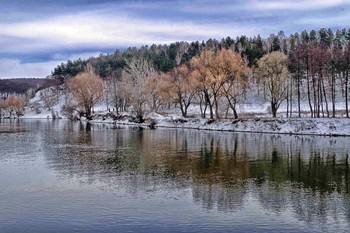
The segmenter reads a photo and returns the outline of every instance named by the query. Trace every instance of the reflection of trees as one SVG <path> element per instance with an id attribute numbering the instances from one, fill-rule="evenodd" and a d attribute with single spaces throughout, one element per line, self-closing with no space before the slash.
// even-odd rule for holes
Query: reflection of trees
<path id="1" fill-rule="evenodd" d="M 277 214 L 287 210 L 292 211 L 299 220 L 310 222 L 326 222 L 331 219 L 337 222 L 340 215 L 350 220 L 349 186 L 349 168 L 347 138 L 329 138 L 306 136 L 302 137 L 283 135 L 240 134 L 217 132 L 207 132 L 187 130 L 142 130 L 130 128 L 126 129 L 106 129 L 101 126 L 94 125 L 88 131 L 85 125 L 68 124 L 63 128 L 64 133 L 47 138 L 47 157 L 49 164 L 63 175 L 69 177 L 77 177 L 81 180 L 106 184 L 111 189 L 122 189 L 134 195 L 156 191 L 167 193 L 179 190 L 191 189 L 194 201 L 206 208 L 215 208 L 225 211 L 236 210 L 243 207 L 248 194 L 253 196 L 264 209 Z"/>
<path id="2" fill-rule="evenodd" d="M 262 157 L 266 158 L 258 163 L 251 164 L 252 168 L 251 167 L 252 178 L 256 178 L 257 183 L 261 180 L 269 180 L 281 184 L 287 182 L 293 182 L 301 184 L 305 188 L 307 188 L 314 192 L 318 191 L 321 193 L 331 193 L 335 191 L 340 193 L 349 194 L 349 181 L 348 176 L 349 172 L 349 168 L 347 156 L 338 158 L 334 153 L 330 155 L 315 151 L 306 159 L 302 159 L 300 151 L 293 152 L 290 154 L 284 155 L 275 149 L 274 149 L 271 155 L 271 160 L 268 159 L 269 155 L 267 154 L 262 155 Z"/>
<path id="3" fill-rule="evenodd" d="M 264 153 L 260 156 L 264 159 L 258 163 L 251 163 L 251 174 L 255 181 L 254 191 L 258 198 L 260 203 L 264 208 L 274 212 L 280 212 L 290 208 L 292 209 L 298 219 L 302 221 L 323 223 L 326 227 L 329 221 L 339 221 L 338 216 L 346 216 L 349 220 L 349 204 L 348 155 L 343 156 L 347 149 L 338 154 L 324 149 L 319 150 L 315 147 L 310 151 L 311 155 L 303 156 L 302 147 L 291 150 L 281 153 L 285 148 L 274 147 L 271 154 Z"/>
<path id="4" fill-rule="evenodd" d="M 192 189 L 193 197 L 194 201 L 200 204 L 204 207 L 208 209 L 216 208 L 222 211 L 227 211 L 238 210 L 243 206 L 244 202 L 244 198 L 248 190 L 242 185 L 237 185 L 226 187 L 219 185 L 203 185 L 193 184 Z"/>

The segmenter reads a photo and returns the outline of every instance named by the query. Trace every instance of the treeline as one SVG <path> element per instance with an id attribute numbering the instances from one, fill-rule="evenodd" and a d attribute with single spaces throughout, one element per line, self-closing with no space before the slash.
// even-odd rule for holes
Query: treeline
<path id="1" fill-rule="evenodd" d="M 105 86 L 101 94 L 105 101 L 113 104 L 115 110 L 125 110 L 131 107 L 138 115 L 145 111 L 156 111 L 167 106 L 178 106 L 185 117 L 189 105 L 193 103 L 199 104 L 203 118 L 209 109 L 211 118 L 227 117 L 231 113 L 237 118 L 236 104 L 243 101 L 246 91 L 254 91 L 261 92 L 265 99 L 271 103 L 271 112 L 275 117 L 280 104 L 285 101 L 287 106 L 287 116 L 291 116 L 296 110 L 298 117 L 302 115 L 301 101 L 307 101 L 310 117 L 335 117 L 337 100 L 345 102 L 346 117 L 350 117 L 348 103 L 349 95 L 350 45 L 350 29 L 338 30 L 334 32 L 330 29 L 319 30 L 305 31 L 287 36 L 282 32 L 264 39 L 259 36 L 251 37 L 242 36 L 235 39 L 228 37 L 221 40 L 211 39 L 205 42 L 178 42 L 167 45 L 161 45 L 143 46 L 139 48 L 129 48 L 123 52 L 118 50 L 113 54 L 102 55 L 84 60 L 69 61 L 56 67 L 52 73 L 53 76 L 62 76 L 68 79 L 86 70 L 87 64 L 91 65 L 90 71 L 104 80 Z M 297 101 L 297 108 L 292 104 Z"/>
<path id="2" fill-rule="evenodd" d="M 0 93 L 8 93 L 25 94 L 30 89 L 36 90 L 37 89 L 46 81 L 44 79 L 34 78 L 20 78 L 18 79 L 0 79 Z"/>
<path id="3" fill-rule="evenodd" d="M 255 66 L 257 61 L 265 54 L 274 51 L 279 51 L 288 54 L 296 49 L 297 45 L 308 43 L 322 44 L 329 48 L 331 47 L 344 48 L 350 41 L 350 29 L 344 29 L 334 32 L 330 29 L 323 28 L 319 30 L 305 31 L 287 36 L 281 30 L 277 35 L 273 34 L 264 39 L 258 35 L 254 37 L 241 36 L 234 39 L 227 37 L 220 40 L 212 39 L 206 41 L 184 42 L 176 42 L 169 45 L 159 45 L 143 46 L 139 48 L 131 47 L 124 51 L 116 50 L 113 54 L 101 55 L 97 57 L 93 57 L 86 60 L 79 59 L 74 61 L 68 61 L 57 66 L 52 72 L 53 75 L 59 75 L 74 76 L 80 72 L 84 71 L 84 67 L 88 62 L 94 65 L 98 75 L 103 78 L 107 78 L 111 72 L 125 66 L 124 60 L 135 56 L 144 58 L 150 60 L 154 67 L 161 72 L 166 72 L 178 65 L 184 63 L 188 63 L 193 57 L 198 55 L 204 50 L 232 49 L 246 59 L 249 67 Z"/>

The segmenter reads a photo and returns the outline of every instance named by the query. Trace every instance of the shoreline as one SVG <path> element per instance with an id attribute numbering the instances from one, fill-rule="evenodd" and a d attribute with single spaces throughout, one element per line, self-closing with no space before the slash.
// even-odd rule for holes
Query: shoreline
<path id="1" fill-rule="evenodd" d="M 123 115 L 115 115 L 112 113 L 98 113 L 94 115 L 92 120 L 88 120 L 83 117 L 77 121 L 102 124 L 115 125 L 125 125 L 146 128 L 156 128 L 189 129 L 211 131 L 217 131 L 243 133 L 258 133 L 273 134 L 296 135 L 312 135 L 332 137 L 350 137 L 350 118 L 311 118 L 307 117 L 303 118 L 274 118 L 265 116 L 252 118 L 226 119 L 213 119 L 194 117 L 196 118 L 184 118 L 175 114 L 165 116 L 153 112 L 145 116 L 145 122 L 141 123 L 137 123 L 127 112 Z M 22 119 L 43 119 L 52 120 L 54 119 L 43 114 L 40 118 L 34 115 L 29 115 L 19 118 Z M 69 119 L 64 117 L 60 119 Z"/>
<path id="2" fill-rule="evenodd" d="M 102 119 L 98 118 L 87 122 L 93 123 L 115 125 L 124 125 L 140 127 L 152 129 L 162 128 L 181 129 L 188 129 L 210 131 L 216 131 L 242 133 L 259 133 L 272 134 L 295 135 L 338 137 L 350 137 L 350 119 L 346 118 L 267 118 L 245 119 L 222 119 L 216 120 L 197 118 L 177 118 L 173 119 L 170 117 L 160 117 L 156 118 L 147 118 L 144 123 L 138 123 L 125 120 Z"/>

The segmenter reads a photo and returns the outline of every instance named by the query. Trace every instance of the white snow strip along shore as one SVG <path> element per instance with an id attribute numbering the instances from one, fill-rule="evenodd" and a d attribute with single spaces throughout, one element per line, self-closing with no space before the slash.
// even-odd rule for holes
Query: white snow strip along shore
<path id="1" fill-rule="evenodd" d="M 268 133 L 281 134 L 312 135 L 337 136 L 350 136 L 350 119 L 344 118 L 265 118 L 228 120 L 226 119 L 215 120 L 196 118 L 184 118 L 164 117 L 158 114 L 154 114 L 148 118 L 145 123 L 139 124 L 132 122 L 126 119 L 124 120 L 101 119 L 96 119 L 90 122 L 99 123 L 104 123 L 128 125 L 134 125 L 142 127 L 148 127 L 152 126 L 156 127 L 176 128 L 220 131 L 243 132 Z"/>

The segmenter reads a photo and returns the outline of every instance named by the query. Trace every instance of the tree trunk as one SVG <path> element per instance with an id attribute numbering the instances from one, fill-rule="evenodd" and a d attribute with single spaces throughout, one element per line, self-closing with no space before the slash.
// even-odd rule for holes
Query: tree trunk
<path id="1" fill-rule="evenodd" d="M 327 117 L 331 117 L 330 116 L 328 105 L 328 102 L 326 92 L 325 86 L 324 82 L 323 75 L 321 75 L 322 89 L 323 87 L 324 100 L 326 105 L 326 109 Z M 333 96 L 333 93 L 332 94 Z"/>
<path id="2" fill-rule="evenodd" d="M 215 109 L 215 113 L 216 119 L 219 119 L 220 118 L 219 109 L 217 97 L 218 96 L 214 95 L 214 101 Z"/>
<path id="3" fill-rule="evenodd" d="M 322 113 L 322 117 L 324 117 L 323 101 L 322 83 L 323 82 L 319 80 L 318 83 L 318 96 L 317 94 L 318 101 L 319 117 L 321 116 L 320 114 Z"/>
<path id="4" fill-rule="evenodd" d="M 332 96 L 331 94 L 332 100 L 332 117 L 335 118 L 335 96 L 336 98 L 335 89 L 335 76 L 334 71 L 332 68 L 331 86 Z"/>
<path id="5" fill-rule="evenodd" d="M 85 109 L 85 115 L 87 119 L 91 119 L 91 107 L 90 106 L 86 106 Z"/>
<path id="6" fill-rule="evenodd" d="M 208 105 L 207 102 L 205 102 L 203 116 L 203 118 L 206 118 L 206 113 Z"/>
<path id="7" fill-rule="evenodd" d="M 185 115 L 187 115 L 185 107 L 182 101 L 182 99 L 180 95 L 179 98 L 180 109 L 183 117 L 188 117 Z"/>
<path id="8" fill-rule="evenodd" d="M 209 106 L 210 114 L 210 119 L 214 119 L 213 107 L 211 102 L 210 99 L 209 95 L 206 91 L 205 93 L 205 96 L 206 106 Z"/>
<path id="9" fill-rule="evenodd" d="M 287 105 L 286 114 L 286 118 L 290 117 L 289 116 L 289 107 L 290 103 L 289 96 L 289 88 L 287 88 Z"/>
<path id="10" fill-rule="evenodd" d="M 345 99 L 346 113 L 346 117 L 349 118 L 349 114 L 348 99 L 348 84 L 349 74 L 347 70 L 345 80 Z"/>
<path id="11" fill-rule="evenodd" d="M 298 75 L 297 82 L 298 82 L 297 84 L 297 88 L 298 104 L 298 116 L 300 119 L 301 115 L 301 100 L 300 85 L 300 81 L 301 81 L 299 76 Z"/>
<path id="12" fill-rule="evenodd" d="M 120 100 L 116 99 L 115 100 L 115 105 L 114 105 L 117 116 L 119 112 L 119 108 L 118 110 L 119 106 L 118 101 Z"/>
<path id="13" fill-rule="evenodd" d="M 228 119 L 229 110 L 230 108 L 228 104 L 226 106 L 225 115 L 225 119 Z"/>
<path id="14" fill-rule="evenodd" d="M 205 112 L 203 112 L 203 97 L 200 93 L 199 97 L 199 101 L 200 107 L 201 117 L 204 118 L 205 118 Z"/>
<path id="15" fill-rule="evenodd" d="M 185 117 L 187 117 L 188 113 L 188 107 L 190 106 L 190 102 L 189 101 L 186 105 L 185 103 L 185 108 L 184 109 L 185 113 Z"/>
<path id="16" fill-rule="evenodd" d="M 187 117 L 187 115 L 186 110 L 181 107 L 181 112 L 183 117 Z"/>
<path id="17" fill-rule="evenodd" d="M 235 107 L 236 107 L 237 100 L 233 98 L 233 104 L 229 96 L 227 95 L 226 95 L 229 105 L 231 108 L 233 112 L 235 120 L 236 119 L 238 119 L 238 115 Z"/>
<path id="18" fill-rule="evenodd" d="M 308 70 L 306 75 L 307 81 L 307 93 L 309 105 L 310 109 L 311 117 L 314 117 L 313 110 L 311 102 L 311 94 L 310 85 L 310 81 L 308 73 Z"/>
<path id="19" fill-rule="evenodd" d="M 271 101 L 271 106 L 272 116 L 275 118 L 277 114 L 277 104 L 273 101 Z"/>
<path id="20" fill-rule="evenodd" d="M 314 117 L 319 117 L 320 112 L 318 97 L 318 88 L 316 88 L 316 82 L 314 77 L 312 77 L 312 87 L 313 91 L 314 105 Z"/>
<path id="21" fill-rule="evenodd" d="M 238 115 L 236 110 L 235 107 L 231 110 L 233 110 L 234 118 L 234 119 L 238 119 Z"/>
<path id="22" fill-rule="evenodd" d="M 292 117 L 293 109 L 293 81 L 291 78 L 290 88 L 290 92 L 289 97 L 290 95 L 290 102 L 289 100 L 290 104 L 290 109 L 289 113 L 290 111 L 290 116 L 288 117 Z"/>

